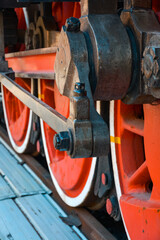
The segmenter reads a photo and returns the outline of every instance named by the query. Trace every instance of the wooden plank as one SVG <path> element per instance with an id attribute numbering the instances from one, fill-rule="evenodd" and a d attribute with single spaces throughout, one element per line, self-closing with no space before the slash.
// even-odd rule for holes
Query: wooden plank
<path id="1" fill-rule="evenodd" d="M 0 200 L 8 199 L 10 198 L 14 198 L 16 195 L 15 194 L 4 179 L 0 174 Z"/>
<path id="2" fill-rule="evenodd" d="M 83 208 L 74 208 L 74 209 L 66 205 L 61 199 L 56 191 L 56 190 L 52 182 L 49 172 L 42 166 L 32 157 L 28 155 L 23 155 L 22 158 L 39 177 L 43 180 L 44 184 L 52 190 L 53 194 L 51 195 L 67 214 L 72 214 L 73 212 L 77 214 L 80 219 L 82 223 L 82 225 L 80 229 L 85 235 L 88 239 L 97 240 L 101 239 L 102 240 L 116 240 L 116 239 L 100 222 L 85 209 Z"/>
<path id="3" fill-rule="evenodd" d="M 9 200 L 0 201 L 0 239 L 5 240 L 39 240 L 41 239 L 33 228 L 13 201 L 14 200 L 9 199 Z"/>
<path id="4" fill-rule="evenodd" d="M 45 240 L 55 239 L 58 240 L 76 240 L 80 239 L 71 228 L 64 223 L 63 223 L 59 217 L 60 215 L 57 210 L 43 195 L 39 194 L 40 195 L 28 196 L 22 198 L 18 198 L 15 200 L 19 207 L 24 213 L 32 224 L 41 237 Z"/>
<path id="5" fill-rule="evenodd" d="M 21 165 L 20 165 L 18 161 L 16 160 L 15 155 L 13 156 L 9 150 L 5 147 L 0 138 L 0 171 L 3 176 L 4 174 L 4 178 L 16 195 L 19 196 L 30 195 L 38 193 L 46 193 L 46 189 L 44 189 L 42 185 L 36 181 L 30 173 Z M 14 168 L 14 172 L 13 170 Z"/>
<path id="6" fill-rule="evenodd" d="M 76 213 L 82 222 L 83 223 L 80 229 L 85 235 L 88 239 L 97 240 L 101 239 L 102 240 L 116 240 L 116 239 L 106 228 L 85 209 L 83 208 L 74 208 L 74 209 L 66 205 L 61 199 L 56 191 L 56 190 L 52 182 L 49 172 L 39 163 L 32 156 L 28 155 L 20 155 L 24 162 L 26 162 L 28 165 L 35 173 L 53 193 L 51 196 L 52 196 L 61 207 L 67 214 L 75 213 Z M 11 147 L 11 145 L 7 136 L 6 137 L 6 133 L 2 127 L 0 127 L 0 135 Z M 89 226 L 86 225 L 89 223 Z"/>

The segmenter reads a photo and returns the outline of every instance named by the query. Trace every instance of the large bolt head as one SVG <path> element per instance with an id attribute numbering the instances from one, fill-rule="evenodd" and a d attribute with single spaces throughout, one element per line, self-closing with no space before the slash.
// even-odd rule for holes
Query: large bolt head
<path id="1" fill-rule="evenodd" d="M 74 92 L 74 96 L 86 96 L 85 85 L 85 83 L 83 83 L 77 82 L 75 85 Z"/>
<path id="2" fill-rule="evenodd" d="M 154 60 L 153 67 L 153 74 L 156 78 L 160 78 L 160 48 L 156 47 L 151 47 L 150 49 L 150 53 Z"/>
<path id="3" fill-rule="evenodd" d="M 70 148 L 70 137 L 68 132 L 67 131 L 65 132 L 60 132 L 59 134 L 55 134 L 53 142 L 54 142 L 54 145 L 55 149 L 56 149 L 60 151 L 68 151 Z"/>
<path id="4" fill-rule="evenodd" d="M 106 173 L 102 173 L 101 176 L 101 181 L 103 185 L 107 185 L 108 183 L 108 177 Z"/>
<path id="5" fill-rule="evenodd" d="M 76 32 L 80 31 L 80 22 L 78 18 L 71 17 L 67 19 L 66 23 L 66 27 L 67 31 L 72 32 Z"/>
<path id="6" fill-rule="evenodd" d="M 106 200 L 106 209 L 108 214 L 116 220 L 119 220 L 120 216 L 119 206 L 118 205 L 118 201 L 116 197 L 117 196 L 112 195 L 111 197 Z"/>
<path id="7" fill-rule="evenodd" d="M 142 72 L 146 78 L 147 79 L 149 79 L 149 86 L 159 86 L 160 80 L 160 48 L 158 47 L 146 47 L 143 54 L 144 57 L 142 61 Z"/>

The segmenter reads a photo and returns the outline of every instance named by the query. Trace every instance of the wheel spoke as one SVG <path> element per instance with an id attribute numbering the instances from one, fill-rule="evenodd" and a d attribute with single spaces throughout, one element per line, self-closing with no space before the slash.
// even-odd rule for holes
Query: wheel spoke
<path id="1" fill-rule="evenodd" d="M 146 160 L 150 175 L 152 180 L 153 185 L 152 200 L 154 196 L 154 200 L 160 199 L 160 157 L 159 142 L 160 130 L 159 126 L 160 122 L 160 116 L 159 118 L 160 112 L 160 105 L 155 105 L 145 104 L 143 108 L 144 108 L 145 121 L 144 130 L 144 143 L 146 158 Z"/>
<path id="2" fill-rule="evenodd" d="M 30 92 L 31 90 L 30 80 L 26 81 L 28 80 L 22 80 L 22 82 L 21 80 L 19 84 L 27 91 Z"/>
<path id="3" fill-rule="evenodd" d="M 131 188 L 136 185 L 143 185 L 150 181 L 150 177 L 148 169 L 146 162 L 146 160 L 134 173 L 129 179 L 128 185 L 130 189 Z"/>
<path id="4" fill-rule="evenodd" d="M 131 132 L 141 136 L 144 136 L 144 120 L 142 119 L 125 118 L 124 120 L 123 118 L 123 125 L 124 129 L 125 129 Z"/>
<path id="5" fill-rule="evenodd" d="M 13 124 L 11 123 L 15 122 L 16 118 L 16 114 L 13 107 L 14 105 L 13 103 L 12 105 L 12 109 L 11 107 L 10 115 L 9 124 Z"/>
<path id="6" fill-rule="evenodd" d="M 52 92 L 54 92 L 53 85 L 54 84 L 50 85 L 52 84 L 48 85 L 46 85 L 46 89 L 44 89 Z"/>

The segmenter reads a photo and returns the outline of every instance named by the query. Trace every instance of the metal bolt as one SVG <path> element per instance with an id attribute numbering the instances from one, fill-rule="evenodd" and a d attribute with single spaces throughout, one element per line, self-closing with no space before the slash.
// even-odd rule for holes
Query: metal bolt
<path id="1" fill-rule="evenodd" d="M 101 175 L 101 181 L 103 185 L 107 185 L 108 183 L 108 178 L 107 174 L 103 173 Z"/>
<path id="2" fill-rule="evenodd" d="M 66 24 L 67 31 L 72 32 L 79 32 L 80 30 L 80 22 L 78 18 L 71 17 L 67 19 Z"/>
<path id="3" fill-rule="evenodd" d="M 155 81 L 159 81 L 160 79 L 160 48 L 158 47 L 146 47 L 143 54 L 144 57 L 142 61 L 142 73 L 145 75 L 146 79 L 151 79 L 152 82 L 153 80 L 153 85 Z"/>
<path id="4" fill-rule="evenodd" d="M 86 84 L 82 83 L 79 82 L 75 84 L 74 92 L 74 96 L 86 96 L 85 85 Z"/>
<path id="5" fill-rule="evenodd" d="M 44 155 L 44 150 L 43 145 L 41 137 L 38 141 L 37 139 L 36 148 L 38 153 L 40 153 L 43 157 Z"/>
<path id="6" fill-rule="evenodd" d="M 115 219 L 115 220 L 119 218 L 119 213 L 120 215 L 118 203 L 116 196 L 112 195 L 111 197 L 106 200 L 106 209 L 108 214 Z"/>
<path id="7" fill-rule="evenodd" d="M 106 209 L 108 214 L 111 215 L 113 210 L 113 206 L 111 201 L 112 200 L 108 199 L 106 201 Z"/>
<path id="8" fill-rule="evenodd" d="M 70 137 L 68 132 L 67 131 L 65 132 L 60 132 L 59 134 L 55 134 L 54 138 L 53 142 L 54 140 L 54 145 L 55 149 L 59 150 L 60 151 L 68 151 L 70 148 Z"/>
<path id="9" fill-rule="evenodd" d="M 41 145 L 39 139 L 36 144 L 37 152 L 40 153 L 41 151 Z"/>

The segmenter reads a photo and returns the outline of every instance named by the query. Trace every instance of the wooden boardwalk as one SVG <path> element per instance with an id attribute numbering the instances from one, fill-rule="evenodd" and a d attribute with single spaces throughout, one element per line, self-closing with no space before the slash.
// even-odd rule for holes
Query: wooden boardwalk
<path id="1" fill-rule="evenodd" d="M 4 141 L 1 137 L 0 139 L 0 240 L 62 240 L 77 240 L 82 239 L 86 240 L 86 237 L 74 226 L 70 227 L 64 223 L 62 221 L 60 217 L 67 217 L 66 214 L 50 196 L 51 192 L 35 174 L 21 159 Z"/>

